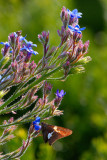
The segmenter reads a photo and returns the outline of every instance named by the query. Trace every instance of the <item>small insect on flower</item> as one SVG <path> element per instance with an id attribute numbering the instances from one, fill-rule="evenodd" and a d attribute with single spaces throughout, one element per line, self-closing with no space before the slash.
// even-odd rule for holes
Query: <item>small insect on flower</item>
<path id="1" fill-rule="evenodd" d="M 51 145 L 57 140 L 68 136 L 72 134 L 72 130 L 65 128 L 59 126 L 49 125 L 43 122 L 41 124 L 41 128 L 43 136 L 43 138 L 46 144 L 46 142 L 50 143 L 48 144 Z"/>
<path id="2" fill-rule="evenodd" d="M 41 130 L 42 130 L 43 138 L 45 143 L 48 142 L 49 142 L 49 145 L 51 145 L 57 140 L 70 135 L 72 134 L 72 130 L 65 128 L 57 126 L 51 125 L 45 124 L 47 123 L 42 122 L 41 125 L 39 125 L 40 121 L 40 117 L 36 117 L 35 121 L 33 121 L 33 125 L 36 131 Z"/>

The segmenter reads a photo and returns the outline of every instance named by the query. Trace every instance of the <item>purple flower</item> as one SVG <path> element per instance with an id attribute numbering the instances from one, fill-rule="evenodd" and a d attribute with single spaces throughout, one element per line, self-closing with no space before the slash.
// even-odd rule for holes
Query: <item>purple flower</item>
<path id="1" fill-rule="evenodd" d="M 72 18 L 81 18 L 82 16 L 81 17 L 82 13 L 80 12 L 77 11 L 79 10 L 75 9 L 72 11 L 71 11 L 68 9 L 67 8 L 68 13 L 71 17 Z"/>
<path id="2" fill-rule="evenodd" d="M 36 117 L 35 121 L 33 121 L 33 125 L 36 131 L 41 129 L 41 125 L 39 125 L 40 121 L 40 117 Z"/>
<path id="3" fill-rule="evenodd" d="M 64 94 L 64 90 L 61 90 L 60 93 L 58 89 L 57 88 L 56 95 L 57 97 L 61 98 L 67 93 L 65 92 Z"/>
<path id="4" fill-rule="evenodd" d="M 82 32 L 86 27 L 81 28 L 79 27 L 81 26 L 77 25 L 74 27 L 73 27 L 70 25 L 68 25 L 68 28 L 73 32 L 81 34 L 81 30 Z"/>

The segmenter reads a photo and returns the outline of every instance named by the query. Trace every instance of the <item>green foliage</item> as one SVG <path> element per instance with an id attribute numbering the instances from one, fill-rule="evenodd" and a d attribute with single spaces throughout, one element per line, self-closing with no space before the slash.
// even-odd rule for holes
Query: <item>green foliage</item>
<path id="1" fill-rule="evenodd" d="M 47 160 L 51 160 L 49 159 L 53 160 L 56 159 L 55 152 L 52 147 L 47 144 L 40 144 L 40 151 L 36 154 L 38 154 L 38 159 L 43 160 L 41 159 Z"/>

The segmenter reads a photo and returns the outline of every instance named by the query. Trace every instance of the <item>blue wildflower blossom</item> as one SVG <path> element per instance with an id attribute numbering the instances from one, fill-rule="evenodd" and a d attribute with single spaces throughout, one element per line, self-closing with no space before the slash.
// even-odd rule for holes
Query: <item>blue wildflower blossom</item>
<path id="1" fill-rule="evenodd" d="M 40 121 L 40 117 L 36 117 L 35 121 L 33 121 L 33 123 L 34 125 L 38 123 L 39 125 Z"/>
<path id="2" fill-rule="evenodd" d="M 8 52 L 10 48 L 10 46 L 9 42 L 0 42 L 0 44 L 4 45 L 4 48 L 2 50 L 2 55 L 5 56 Z"/>
<path id="3" fill-rule="evenodd" d="M 81 17 L 82 13 L 80 11 L 79 13 L 77 9 L 75 9 L 72 11 L 71 12 L 68 8 L 67 10 L 68 12 L 72 19 L 73 18 L 81 18 L 82 16 Z"/>
<path id="4" fill-rule="evenodd" d="M 64 90 L 61 90 L 60 93 L 58 89 L 57 88 L 56 95 L 57 97 L 61 98 L 67 93 L 65 92 L 64 94 Z"/>
<path id="5" fill-rule="evenodd" d="M 35 44 L 32 43 L 34 42 L 28 41 L 24 38 L 25 43 L 26 43 L 23 48 L 20 49 L 20 51 L 26 50 L 25 51 L 29 54 L 27 55 L 34 54 L 35 55 L 39 53 L 35 51 L 31 48 L 33 47 L 37 47 L 37 45 Z"/>
<path id="6" fill-rule="evenodd" d="M 12 51 L 11 49 L 9 53 L 12 53 Z"/>
<path id="7" fill-rule="evenodd" d="M 25 46 L 19 50 L 22 51 L 24 50 L 25 51 L 30 55 L 30 54 L 34 54 L 35 55 L 39 53 L 35 51 L 31 48 L 33 47 L 29 47 Z"/>
<path id="8" fill-rule="evenodd" d="M 28 41 L 25 39 L 24 40 L 26 43 L 27 47 L 37 47 L 37 45 L 35 44 L 32 43 L 34 42 Z"/>
<path id="9" fill-rule="evenodd" d="M 0 44 L 3 44 L 6 48 L 7 50 L 10 46 L 9 42 L 0 42 Z"/>
<path id="10" fill-rule="evenodd" d="M 35 121 L 33 121 L 33 124 L 36 131 L 41 129 L 41 126 L 39 125 L 40 121 L 40 117 L 36 117 Z"/>
<path id="11" fill-rule="evenodd" d="M 68 24 L 68 29 L 69 27 L 71 31 L 74 32 L 81 34 L 81 30 L 82 32 L 86 27 L 81 28 L 79 27 L 81 26 L 77 25 L 74 27 L 73 27 L 69 25 Z"/>
<path id="12" fill-rule="evenodd" d="M 21 36 L 19 38 L 19 42 L 23 41 L 24 39 L 25 41 L 26 35 L 25 37 Z"/>

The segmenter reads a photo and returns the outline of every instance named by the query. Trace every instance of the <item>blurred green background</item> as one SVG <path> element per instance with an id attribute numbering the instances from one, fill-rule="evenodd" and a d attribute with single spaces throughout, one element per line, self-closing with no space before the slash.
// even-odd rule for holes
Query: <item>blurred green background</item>
<path id="1" fill-rule="evenodd" d="M 83 17 L 80 20 L 80 26 L 82 27 L 86 26 L 86 30 L 83 33 L 83 42 L 90 39 L 90 44 L 89 51 L 88 55 L 92 57 L 92 61 L 85 66 L 87 72 L 71 76 L 64 82 L 55 81 L 51 81 L 53 84 L 53 96 L 56 91 L 57 87 L 59 90 L 63 89 L 67 92 L 61 104 L 60 109 L 64 110 L 64 115 L 60 117 L 56 117 L 47 123 L 52 124 L 63 126 L 73 130 L 73 134 L 70 136 L 65 138 L 58 141 L 51 147 L 43 142 L 42 137 L 39 137 L 35 139 L 26 152 L 24 156 L 21 157 L 21 160 L 88 160 L 107 160 L 107 35 L 107 0 L 88 0 L 90 1 L 82 0 L 16 0 L 0 0 L 0 42 L 3 41 L 3 42 L 7 41 L 7 37 L 9 33 L 20 30 L 24 31 L 23 32 L 23 36 L 27 35 L 27 40 L 31 40 L 38 45 L 37 50 L 40 54 L 35 57 L 34 56 L 35 62 L 42 56 L 42 45 L 38 41 L 37 35 L 43 31 L 43 30 L 50 31 L 50 41 L 51 45 L 57 45 L 59 41 L 59 37 L 57 35 L 57 29 L 60 29 L 61 25 L 60 14 L 61 8 L 64 6 L 72 10 L 76 8 L 83 13 Z M 15 134 L 17 137 L 3 147 L 2 145 L 2 151 L 7 152 L 11 151 L 20 146 L 22 142 L 22 139 L 26 139 L 27 135 L 27 125 L 19 127 Z"/>

